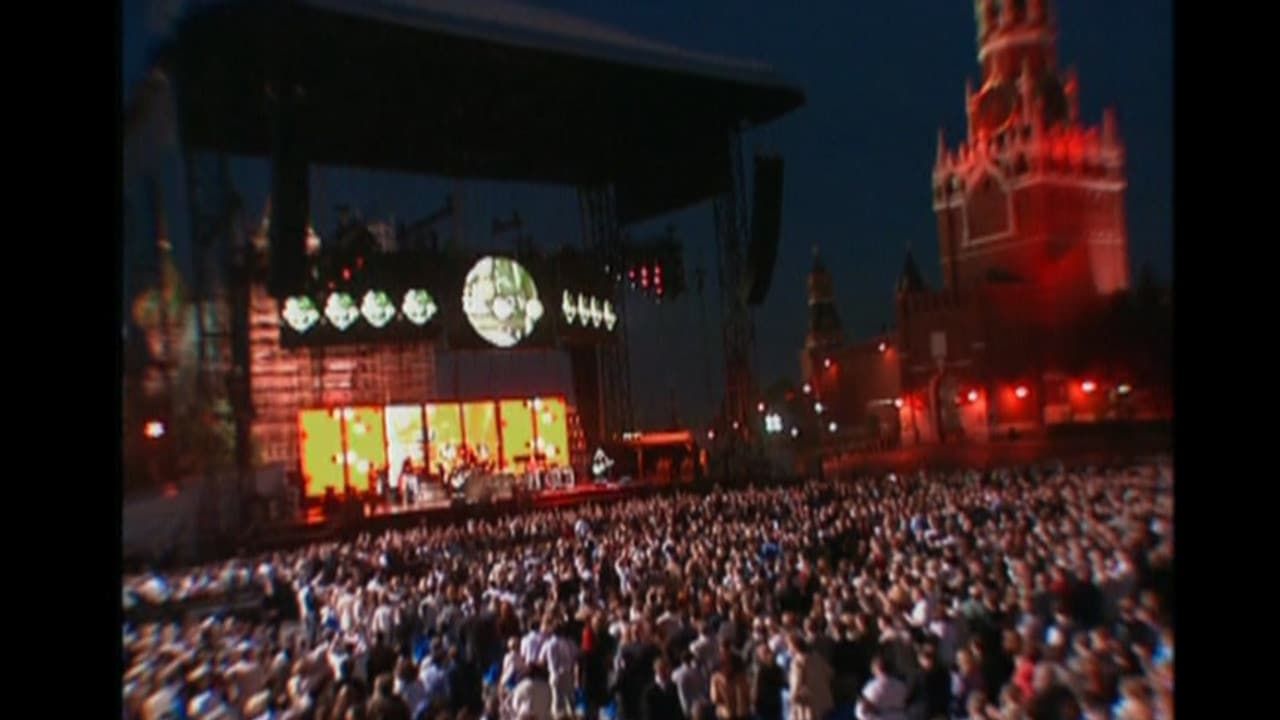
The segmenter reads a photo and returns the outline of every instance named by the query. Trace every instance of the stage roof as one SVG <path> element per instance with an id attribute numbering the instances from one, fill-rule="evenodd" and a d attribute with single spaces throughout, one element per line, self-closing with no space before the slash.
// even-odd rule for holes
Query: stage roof
<path id="1" fill-rule="evenodd" d="M 725 187 L 729 128 L 762 125 L 804 104 L 803 92 L 782 82 L 766 65 L 688 52 L 559 13 L 495 0 L 219 0 L 193 3 L 159 60 L 174 76 L 182 139 L 193 147 L 256 156 L 270 154 L 272 137 L 267 88 L 280 73 L 293 74 L 304 90 L 297 140 L 310 162 L 457 177 L 580 185 L 615 181 L 619 220 L 625 224 L 701 201 Z"/>

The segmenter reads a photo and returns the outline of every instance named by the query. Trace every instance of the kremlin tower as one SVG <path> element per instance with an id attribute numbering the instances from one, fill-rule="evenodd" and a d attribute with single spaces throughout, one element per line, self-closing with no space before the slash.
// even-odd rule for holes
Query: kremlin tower
<path id="1" fill-rule="evenodd" d="M 986 284 L 1021 284 L 1037 288 L 1053 297 L 1053 305 L 1074 305 L 1125 290 L 1129 283 L 1124 207 L 1124 152 L 1112 110 L 1104 111 L 1100 125 L 1087 125 L 1079 113 L 1079 83 L 1073 71 L 1062 72 L 1058 65 L 1054 17 L 1049 0 L 976 0 L 978 55 L 982 76 L 977 92 L 967 83 L 965 94 L 967 134 L 958 145 L 949 146 L 940 130 L 932 180 L 933 209 L 936 215 L 945 289 L 955 292 L 974 292 Z"/>

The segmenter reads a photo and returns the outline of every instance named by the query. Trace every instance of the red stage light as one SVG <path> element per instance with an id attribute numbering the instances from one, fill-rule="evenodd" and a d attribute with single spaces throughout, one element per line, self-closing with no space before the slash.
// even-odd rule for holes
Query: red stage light
<path id="1" fill-rule="evenodd" d="M 979 398 L 979 392 L 975 389 L 969 391 L 967 398 L 970 403 L 976 403 Z"/>
<path id="2" fill-rule="evenodd" d="M 1086 380 L 1081 383 L 1081 388 L 1083 392 L 1087 394 L 1091 394 L 1095 391 L 1097 386 L 1095 382 L 1091 380 Z"/>
<path id="3" fill-rule="evenodd" d="M 145 423 L 143 431 L 144 436 L 149 439 L 159 439 L 165 435 L 166 429 L 163 422 L 157 420 L 153 420 Z"/>
<path id="4" fill-rule="evenodd" d="M 1021 385 L 1016 387 L 1014 392 L 1016 397 L 1020 399 L 1024 399 L 1028 396 L 1029 392 L 1028 387 Z"/>

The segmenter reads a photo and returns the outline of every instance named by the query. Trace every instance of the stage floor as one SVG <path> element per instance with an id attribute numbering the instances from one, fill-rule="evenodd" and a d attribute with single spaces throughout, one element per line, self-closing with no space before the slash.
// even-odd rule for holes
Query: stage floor
<path id="1" fill-rule="evenodd" d="M 547 490 L 525 495 L 526 499 L 532 500 L 534 507 L 543 508 L 575 504 L 592 500 L 614 499 L 653 487 L 653 483 L 627 482 L 629 483 L 583 484 L 568 488 Z M 370 521 L 417 516 L 427 517 L 449 511 L 455 507 L 452 498 L 442 497 L 423 501 L 411 505 L 365 505 L 364 518 Z M 311 505 L 306 510 L 303 524 L 308 527 L 322 526 L 329 521 L 321 505 Z M 501 495 L 488 502 L 466 503 L 470 506 L 497 504 L 508 504 L 515 499 L 509 495 Z"/>

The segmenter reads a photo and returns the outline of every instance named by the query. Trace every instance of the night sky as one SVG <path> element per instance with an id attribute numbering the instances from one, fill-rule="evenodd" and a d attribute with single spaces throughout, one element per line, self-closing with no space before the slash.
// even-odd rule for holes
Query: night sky
<path id="1" fill-rule="evenodd" d="M 857 339 L 892 324 L 892 288 L 908 245 L 916 255 L 928 282 L 936 288 L 940 277 L 930 183 L 939 126 L 953 145 L 965 132 L 963 99 L 965 78 L 979 79 L 973 3 L 966 0 L 896 0 L 892 2 L 809 1 L 804 4 L 731 0 L 654 0 L 626 3 L 595 0 L 545 0 L 531 4 L 579 16 L 676 47 L 767 62 L 784 80 L 805 89 L 807 106 L 745 137 L 746 161 L 758 146 L 779 151 L 786 159 L 781 244 L 769 299 L 756 312 L 756 375 L 762 385 L 799 375 L 798 356 L 805 330 L 805 276 L 811 264 L 811 246 L 818 245 L 835 279 L 838 307 L 848 337 Z M 1172 281 L 1172 13 L 1170 0 L 1073 0 L 1057 3 L 1060 66 L 1078 69 L 1082 120 L 1096 125 L 1105 106 L 1116 106 L 1128 164 L 1127 212 L 1132 273 L 1148 265 L 1162 282 Z M 640 307 L 629 316 L 635 405 L 638 424 L 651 426 L 671 420 L 673 397 L 682 422 L 704 425 L 720 395 L 721 373 L 711 210 L 709 202 L 632 229 L 641 238 L 673 223 L 686 245 L 686 267 L 707 269 L 705 336 L 696 294 L 660 307 Z M 345 203 L 362 210 L 365 217 L 410 221 L 435 210 L 454 187 L 453 181 L 323 167 L 312 174 L 314 224 L 323 238 L 335 223 L 334 205 Z M 469 246 L 485 246 L 492 218 L 518 210 L 541 246 L 581 243 L 576 193 L 570 188 L 474 182 L 462 187 Z M 523 355 L 466 362 L 461 381 L 465 393 L 505 392 L 523 386 L 546 392 L 568 381 L 564 364 L 554 357 Z M 125 0 L 123 86 L 126 98 L 144 73 L 148 46 L 164 28 L 165 3 Z M 260 215 L 269 184 L 265 160 L 239 159 L 233 165 L 234 181 L 252 217 Z M 171 227 L 181 249 L 187 225 L 178 171 L 172 162 L 164 180 Z M 713 392 L 706 388 L 703 353 L 710 352 Z"/>

